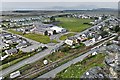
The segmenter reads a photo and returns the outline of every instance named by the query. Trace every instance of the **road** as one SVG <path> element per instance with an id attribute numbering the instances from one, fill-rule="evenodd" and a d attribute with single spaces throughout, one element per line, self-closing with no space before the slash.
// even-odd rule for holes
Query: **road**
<path id="1" fill-rule="evenodd" d="M 54 69 L 40 76 L 36 79 L 35 80 L 39 79 L 40 78 L 54 78 L 56 74 L 60 72 L 73 64 L 74 64 L 81 61 L 90 54 L 98 50 L 99 49 L 96 49 L 92 50 L 76 58 L 75 58 L 72 60 Z"/>

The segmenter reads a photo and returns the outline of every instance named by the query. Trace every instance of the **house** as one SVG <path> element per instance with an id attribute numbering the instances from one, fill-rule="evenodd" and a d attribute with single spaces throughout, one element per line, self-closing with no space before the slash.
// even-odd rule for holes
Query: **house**
<path id="1" fill-rule="evenodd" d="M 7 50 L 5 50 L 5 53 L 9 55 L 12 55 L 18 52 L 19 51 L 15 48 Z"/>
<path id="2" fill-rule="evenodd" d="M 12 44 L 13 43 L 12 40 L 4 40 L 4 42 L 8 44 Z"/>
<path id="3" fill-rule="evenodd" d="M 2 33 L 1 36 L 2 40 L 4 38 L 9 38 L 13 35 L 12 34 L 8 33 Z"/>
<path id="4" fill-rule="evenodd" d="M 93 38 L 84 42 L 83 43 L 87 46 L 93 45 L 95 42 L 95 38 Z"/>
<path id="5" fill-rule="evenodd" d="M 102 18 L 103 17 L 99 16 L 99 20 L 102 20 Z"/>
<path id="6" fill-rule="evenodd" d="M 48 30 L 48 34 L 49 36 L 54 34 L 52 30 Z"/>
<path id="7" fill-rule="evenodd" d="M 3 39 L 0 38 L 0 50 L 9 48 L 9 44 L 7 44 L 2 41 Z"/>
<path id="8" fill-rule="evenodd" d="M 15 47 L 18 49 L 24 48 L 28 46 L 29 45 L 31 44 L 27 43 L 20 43 Z"/>
<path id="9" fill-rule="evenodd" d="M 92 55 L 93 56 L 99 54 L 97 52 L 93 52 Z"/>
<path id="10" fill-rule="evenodd" d="M 6 55 L 4 56 L 0 56 L 0 60 L 2 61 L 8 57 L 10 55 Z"/>
<path id="11" fill-rule="evenodd" d="M 73 45 L 73 40 L 67 39 L 66 38 L 65 43 L 71 46 Z"/>
<path id="12" fill-rule="evenodd" d="M 90 24 L 94 25 L 96 23 L 94 22 L 90 22 Z"/>
<path id="13" fill-rule="evenodd" d="M 20 43 L 22 40 L 18 38 L 15 38 L 11 40 L 13 41 L 11 42 L 16 43 Z"/>

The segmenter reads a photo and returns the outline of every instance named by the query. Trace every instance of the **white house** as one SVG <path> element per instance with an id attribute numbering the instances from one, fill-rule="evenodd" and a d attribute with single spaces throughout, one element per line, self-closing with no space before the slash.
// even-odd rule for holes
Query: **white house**
<path id="1" fill-rule="evenodd" d="M 18 52 L 16 48 L 12 48 L 14 49 L 5 50 L 5 52 L 7 55 L 11 55 L 17 53 Z"/>
<path id="2" fill-rule="evenodd" d="M 49 30 L 48 33 L 48 35 L 53 35 L 53 31 L 51 30 Z"/>
<path id="3" fill-rule="evenodd" d="M 8 57 L 10 55 L 4 55 L 6 56 L 1 56 L 0 59 L 2 61 Z"/>
<path id="4" fill-rule="evenodd" d="M 90 22 L 90 24 L 94 25 L 96 23 L 94 22 Z"/>
<path id="5" fill-rule="evenodd" d="M 102 20 L 102 17 L 100 15 L 99 20 Z"/>
<path id="6" fill-rule="evenodd" d="M 71 46 L 73 45 L 73 40 L 66 39 L 65 42 L 67 44 Z"/>
<path id="7" fill-rule="evenodd" d="M 99 54 L 97 52 L 93 52 L 92 55 L 93 56 Z"/>
<path id="8" fill-rule="evenodd" d="M 61 27 L 55 26 L 54 26 L 49 29 L 57 31 L 55 32 L 57 33 L 61 33 L 66 32 L 66 29 Z"/>

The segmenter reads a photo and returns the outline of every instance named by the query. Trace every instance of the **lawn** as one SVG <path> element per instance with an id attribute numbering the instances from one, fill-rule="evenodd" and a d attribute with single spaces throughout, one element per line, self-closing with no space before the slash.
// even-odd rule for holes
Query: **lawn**
<path id="1" fill-rule="evenodd" d="M 93 57 L 89 57 L 85 59 L 81 62 L 75 63 L 77 64 L 72 65 L 66 69 L 62 71 L 56 75 L 56 78 L 80 78 L 80 76 L 82 76 L 84 72 L 85 72 L 91 68 L 96 66 L 100 66 L 100 67 L 104 66 L 104 63 L 103 63 L 105 55 L 103 54 L 99 54 Z"/>
<path id="2" fill-rule="evenodd" d="M 64 40 L 71 36 L 74 36 L 76 34 L 72 33 L 68 33 L 70 34 L 66 34 L 60 37 L 60 40 Z"/>
<path id="3" fill-rule="evenodd" d="M 43 43 L 46 43 L 44 44 L 52 42 L 56 43 L 58 42 L 54 40 L 52 41 L 50 40 L 49 36 L 47 36 L 39 34 L 30 33 L 26 34 L 23 35 L 23 33 L 14 31 L 15 30 L 8 30 L 8 31 L 13 33 L 16 34 L 17 34 L 30 39 Z"/>
<path id="4" fill-rule="evenodd" d="M 84 19 L 72 18 L 68 18 L 63 17 L 59 18 L 56 18 L 57 21 L 59 21 L 61 22 L 57 25 L 59 26 L 63 26 L 61 27 L 65 28 L 70 31 L 75 32 L 79 32 L 84 30 L 90 27 L 91 27 L 91 25 L 85 24 L 83 23 L 88 23 L 94 20 L 92 19 Z"/>

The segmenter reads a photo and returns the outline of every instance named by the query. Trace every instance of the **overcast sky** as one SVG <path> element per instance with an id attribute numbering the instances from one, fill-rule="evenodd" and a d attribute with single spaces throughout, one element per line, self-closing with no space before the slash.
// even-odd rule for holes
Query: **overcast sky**
<path id="1" fill-rule="evenodd" d="M 16 10 L 31 9 L 35 9 L 33 10 L 37 9 L 35 10 L 40 9 L 52 10 L 51 9 L 53 10 L 58 9 L 56 10 L 61 9 L 61 10 L 66 9 L 89 9 L 104 8 L 113 8 L 117 9 L 118 7 L 118 2 L 41 2 L 37 1 L 39 2 L 33 0 L 29 0 L 32 2 L 29 2 L 25 1 L 27 2 L 22 2 L 24 0 L 18 0 L 21 1 L 21 2 L 12 1 L 12 0 L 7 1 L 3 0 L 2 5 L 0 8 L 3 10 Z"/>

